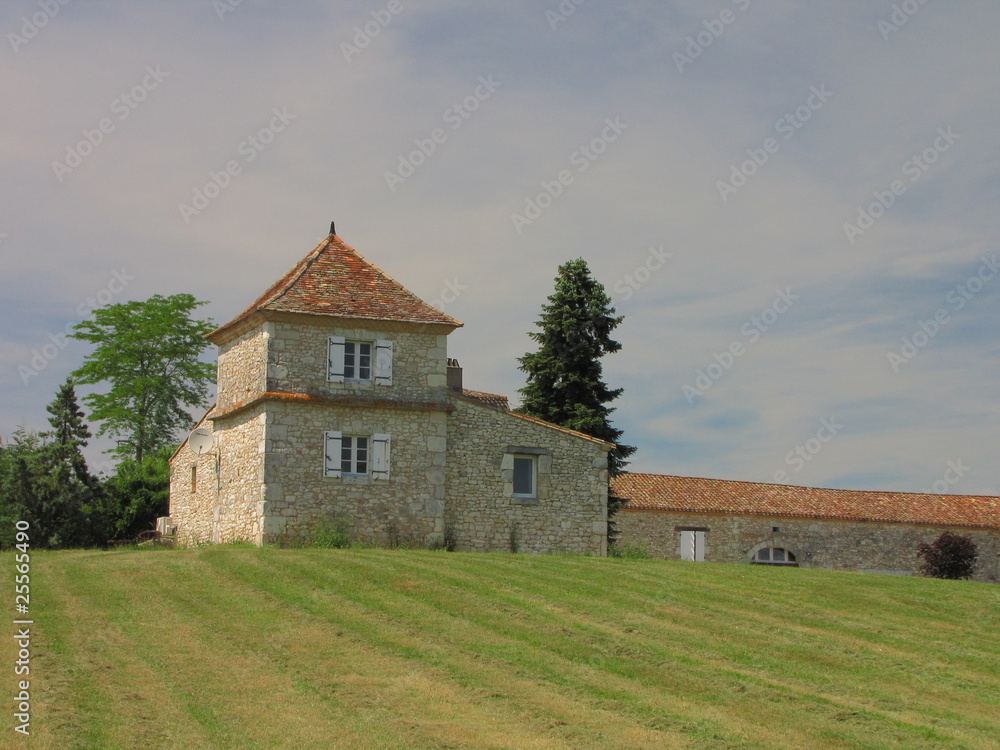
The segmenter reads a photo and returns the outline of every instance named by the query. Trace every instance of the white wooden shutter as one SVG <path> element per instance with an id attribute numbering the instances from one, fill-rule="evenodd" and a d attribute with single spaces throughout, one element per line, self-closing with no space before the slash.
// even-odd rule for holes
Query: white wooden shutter
<path id="1" fill-rule="evenodd" d="M 388 479 L 390 474 L 390 435 L 375 433 L 372 438 L 371 474 L 373 479 Z"/>
<path id="2" fill-rule="evenodd" d="M 326 431 L 324 434 L 324 452 L 323 471 L 324 477 L 341 478 L 341 468 L 342 431 Z"/>
<path id="3" fill-rule="evenodd" d="M 374 377 L 374 381 L 375 385 L 392 386 L 393 347 L 393 342 L 386 340 L 378 340 L 376 343 Z"/>
<path id="4" fill-rule="evenodd" d="M 341 336 L 330 336 L 328 342 L 328 371 L 327 378 L 329 382 L 344 383 L 345 356 L 345 338 Z"/>
<path id="5" fill-rule="evenodd" d="M 681 560 L 690 561 L 695 561 L 695 532 L 691 531 L 680 531 L 680 553 Z"/>
<path id="6" fill-rule="evenodd" d="M 694 534 L 694 561 L 705 561 L 705 531 L 696 531 Z"/>

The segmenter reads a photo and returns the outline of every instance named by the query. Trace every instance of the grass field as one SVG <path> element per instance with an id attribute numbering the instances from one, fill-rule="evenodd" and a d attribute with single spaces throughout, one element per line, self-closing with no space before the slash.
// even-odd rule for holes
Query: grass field
<path id="1" fill-rule="evenodd" d="M 990 748 L 1000 747 L 1000 586 L 780 568 L 551 556 L 469 554 L 419 551 L 204 548 L 198 550 L 35 553 L 32 557 L 32 737 L 14 734 L 11 712 L 6 710 L 0 747 L 69 748 L 762 748 Z M 15 695 L 14 644 L 6 637 L 0 650 L 6 694 Z M 13 577 L 13 556 L 0 555 Z"/>

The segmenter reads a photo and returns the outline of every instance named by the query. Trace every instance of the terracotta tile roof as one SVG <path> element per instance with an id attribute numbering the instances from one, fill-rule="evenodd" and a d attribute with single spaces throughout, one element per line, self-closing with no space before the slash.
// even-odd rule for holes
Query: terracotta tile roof
<path id="1" fill-rule="evenodd" d="M 235 318 L 208 335 L 212 341 L 259 310 L 266 310 L 361 319 L 410 322 L 461 327 L 462 323 L 428 305 L 345 243 L 336 234 L 331 234 Z"/>
<path id="2" fill-rule="evenodd" d="M 846 520 L 1000 529 L 1000 498 L 994 497 L 825 489 L 758 483 L 638 473 L 625 473 L 613 479 L 611 487 L 616 495 L 628 499 L 622 510 L 645 510 Z"/>
<path id="3" fill-rule="evenodd" d="M 486 404 L 500 409 L 503 411 L 509 411 L 509 405 L 507 396 L 471 390 L 463 388 L 462 395 L 482 402 Z"/>

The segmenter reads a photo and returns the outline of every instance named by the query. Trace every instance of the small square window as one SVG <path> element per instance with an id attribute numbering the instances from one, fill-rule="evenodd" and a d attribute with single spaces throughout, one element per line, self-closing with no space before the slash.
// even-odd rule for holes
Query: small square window
<path id="1" fill-rule="evenodd" d="M 537 460 L 537 456 L 513 456 L 513 495 L 517 497 L 532 498 L 536 497 Z"/>

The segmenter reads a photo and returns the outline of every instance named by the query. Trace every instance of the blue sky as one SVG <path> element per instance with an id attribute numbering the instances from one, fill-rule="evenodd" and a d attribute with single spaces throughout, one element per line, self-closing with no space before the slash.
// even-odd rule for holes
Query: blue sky
<path id="1" fill-rule="evenodd" d="M 44 406 L 87 349 L 59 335 L 97 303 L 190 291 L 218 323 L 229 319 L 314 246 L 334 218 L 342 238 L 404 284 L 467 324 L 450 337 L 449 354 L 462 360 L 468 387 L 513 395 L 524 382 L 514 360 L 533 347 L 528 336 L 560 262 L 583 256 L 626 318 L 618 333 L 624 349 L 604 363 L 608 384 L 625 389 L 614 419 L 636 451 L 633 470 L 834 487 L 1000 495 L 998 363 L 1000 95 L 1000 6 L 992 2 L 810 2 L 743 0 L 708 2 L 349 2 L 13 0 L 0 7 L 0 87 L 5 101 L 0 222 L 3 330 L 0 334 L 0 433 L 46 426 Z M 90 454 L 97 464 L 107 441 L 95 441 Z"/>

